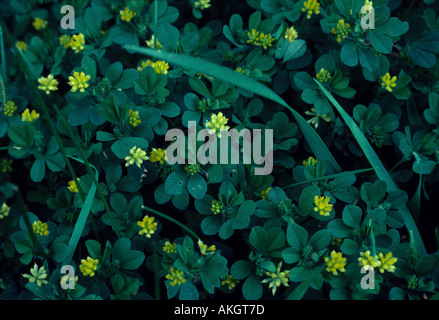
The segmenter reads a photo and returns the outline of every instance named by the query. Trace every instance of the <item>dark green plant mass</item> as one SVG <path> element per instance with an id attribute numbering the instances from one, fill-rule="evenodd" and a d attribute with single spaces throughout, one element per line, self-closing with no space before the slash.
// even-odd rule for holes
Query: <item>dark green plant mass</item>
<path id="1" fill-rule="evenodd" d="M 396 0 L 159 0 L 12 0 L 0 2 L 0 299 L 98 300 L 123 299 L 147 300 L 158 299 L 244 299 L 419 300 L 439 298 L 439 232 L 437 210 L 430 209 L 438 196 L 439 130 L 439 2 L 435 0 L 410 1 Z M 224 150 L 219 144 L 230 135 L 230 149 Z M 266 174 L 255 174 L 269 164 L 273 168 Z M 234 131 L 242 135 L 232 143 Z M 255 155 L 266 155 L 262 164 Z M 244 132 L 253 133 L 250 143 Z"/>

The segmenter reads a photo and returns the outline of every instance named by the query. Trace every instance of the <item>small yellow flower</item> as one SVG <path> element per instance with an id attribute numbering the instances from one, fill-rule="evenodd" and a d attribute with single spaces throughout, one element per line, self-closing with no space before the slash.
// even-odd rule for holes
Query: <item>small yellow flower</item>
<path id="1" fill-rule="evenodd" d="M 221 213 L 223 208 L 222 203 L 220 201 L 216 200 L 212 200 L 211 209 L 211 210 L 215 215 Z"/>
<path id="2" fill-rule="evenodd" d="M 272 41 L 273 43 L 274 39 L 270 34 L 265 34 L 254 29 L 251 30 L 251 31 L 247 33 L 248 38 L 247 43 L 252 44 L 257 46 L 261 46 L 265 49 L 272 46 Z"/>
<path id="3" fill-rule="evenodd" d="M 197 9 L 203 10 L 208 8 L 211 7 L 210 0 L 197 0 L 196 2 L 195 0 L 194 7 Z"/>
<path id="4" fill-rule="evenodd" d="M 14 113 L 16 111 L 17 107 L 15 104 L 15 102 L 10 100 L 11 101 L 7 101 L 4 107 L 3 112 L 6 116 L 11 117 Z"/>
<path id="5" fill-rule="evenodd" d="M 383 273 L 386 271 L 393 273 L 395 271 L 395 267 L 394 265 L 397 261 L 398 260 L 395 256 L 394 258 L 391 252 L 390 252 L 385 255 L 381 252 L 378 254 L 378 258 L 379 258 L 381 263 L 379 267 L 380 272 Z"/>
<path id="6" fill-rule="evenodd" d="M 129 116 L 129 122 L 131 126 L 135 127 L 143 121 L 140 120 L 140 116 L 138 111 L 134 111 L 131 109 L 130 108 L 128 112 Z"/>
<path id="7" fill-rule="evenodd" d="M 86 75 L 82 70 L 81 73 L 77 72 L 74 72 L 73 75 L 68 78 L 70 80 L 68 83 L 72 88 L 71 87 L 71 92 L 75 92 L 79 90 L 80 92 L 84 92 L 87 87 L 88 89 L 89 85 L 88 83 L 86 82 L 90 80 L 90 75 Z"/>
<path id="8" fill-rule="evenodd" d="M 71 36 L 69 35 L 63 35 L 59 37 L 60 45 L 67 49 L 70 47 Z"/>
<path id="9" fill-rule="evenodd" d="M 45 91 L 45 92 L 48 96 L 51 92 L 52 91 L 57 91 L 58 89 L 58 87 L 57 87 L 59 83 L 57 79 L 56 80 L 52 74 L 50 74 L 46 77 L 41 76 L 38 80 L 38 82 L 40 85 L 38 87 L 39 90 Z"/>
<path id="10" fill-rule="evenodd" d="M 305 115 L 306 114 L 314 117 L 307 121 L 308 123 L 313 124 L 316 129 L 317 129 L 321 118 L 327 122 L 331 122 L 332 120 L 332 119 L 329 114 L 329 113 L 322 116 L 319 115 L 316 111 L 314 107 L 309 111 L 305 111 Z"/>
<path id="11" fill-rule="evenodd" d="M 17 41 L 15 45 L 22 51 L 24 51 L 22 52 L 26 51 L 27 47 L 27 44 L 23 41 Z"/>
<path id="12" fill-rule="evenodd" d="M 71 282 L 69 281 L 73 281 L 75 287 L 79 279 L 78 275 L 77 277 L 76 275 L 73 279 L 68 276 L 69 275 L 65 275 L 61 277 L 60 284 L 62 286 L 66 286 L 70 285 Z"/>
<path id="13" fill-rule="evenodd" d="M 155 40 L 155 35 L 153 34 L 150 40 L 145 41 L 147 46 L 150 48 L 155 48 L 155 44 L 156 38 Z M 161 50 L 163 46 L 161 45 L 157 38 L 157 50 Z"/>
<path id="14" fill-rule="evenodd" d="M 131 10 L 127 7 L 123 10 L 120 10 L 121 21 L 122 20 L 127 22 L 131 21 L 131 19 L 135 17 L 137 13 L 136 12 Z"/>
<path id="15" fill-rule="evenodd" d="M 381 83 L 381 87 L 385 87 L 385 88 L 388 92 L 392 92 L 393 91 L 392 88 L 396 87 L 397 76 L 390 77 L 392 76 L 388 73 L 385 74 L 385 75 L 381 77 L 382 82 Z"/>
<path id="16" fill-rule="evenodd" d="M 274 295 L 277 289 L 278 288 L 282 285 L 289 287 L 289 278 L 290 270 L 281 271 L 282 265 L 282 260 L 278 265 L 275 272 L 266 272 L 266 275 L 270 277 L 261 281 L 263 283 L 269 283 L 269 288 L 272 288 L 272 294 Z"/>
<path id="17" fill-rule="evenodd" d="M 364 7 L 365 10 L 363 11 L 365 16 L 367 13 L 368 15 L 369 11 L 373 8 L 373 1 L 365 0 Z"/>
<path id="18" fill-rule="evenodd" d="M 22 121 L 33 122 L 39 118 L 41 116 L 34 110 L 31 111 L 31 113 L 27 107 L 22 114 L 21 117 L 22 117 Z"/>
<path id="19" fill-rule="evenodd" d="M 199 164 L 189 164 L 184 167 L 184 170 L 188 172 L 192 175 L 193 175 L 200 172 L 201 168 Z"/>
<path id="20" fill-rule="evenodd" d="M 364 267 L 365 270 L 369 270 L 371 267 L 374 268 L 381 266 L 381 262 L 382 261 L 378 260 L 378 255 L 374 255 L 376 256 L 372 258 L 371 253 L 368 249 L 367 251 L 363 252 L 360 253 L 360 257 L 358 258 L 359 264 L 360 267 Z"/>
<path id="21" fill-rule="evenodd" d="M 10 207 L 5 203 L 3 203 L 0 209 L 0 219 L 2 219 L 8 216 L 10 212 Z"/>
<path id="22" fill-rule="evenodd" d="M 314 199 L 315 206 L 314 209 L 315 212 L 320 212 L 318 213 L 322 216 L 329 216 L 331 211 L 332 211 L 333 204 L 329 204 L 330 198 L 325 196 L 318 197 L 317 194 Z"/>
<path id="23" fill-rule="evenodd" d="M 294 27 L 293 25 L 292 27 L 288 28 L 285 33 L 284 38 L 288 40 L 291 43 L 297 39 L 298 37 L 298 33 Z"/>
<path id="24" fill-rule="evenodd" d="M 148 66 L 154 67 L 153 68 L 157 75 L 158 74 L 166 74 L 168 73 L 169 65 L 164 61 L 160 61 L 154 62 L 148 59 L 147 61 L 143 61 L 141 62 L 141 66 L 137 67 L 137 71 L 141 71 Z"/>
<path id="25" fill-rule="evenodd" d="M 46 28 L 48 23 L 47 21 L 37 17 L 38 18 L 35 18 L 32 24 L 35 29 L 37 30 L 41 30 Z"/>
<path id="26" fill-rule="evenodd" d="M 198 240 L 198 244 L 200 251 L 201 255 L 212 254 L 215 252 L 216 248 L 216 246 L 214 245 L 209 246 L 209 247 L 201 241 L 201 239 Z"/>
<path id="27" fill-rule="evenodd" d="M 69 46 L 75 53 L 79 53 L 80 51 L 84 50 L 85 40 L 85 38 L 83 34 L 81 32 L 80 34 L 72 35 L 71 40 L 70 38 Z M 64 46 L 67 48 L 65 44 Z"/>
<path id="28" fill-rule="evenodd" d="M 222 112 L 217 113 L 219 114 L 212 114 L 211 117 L 211 121 L 206 121 L 205 125 L 209 130 L 209 134 L 213 134 L 216 133 L 219 139 L 220 137 L 221 139 L 221 130 L 227 130 L 231 127 L 226 125 L 229 119 L 225 117 Z"/>
<path id="29" fill-rule="evenodd" d="M 166 241 L 165 245 L 163 247 L 163 251 L 169 254 L 172 254 L 177 252 L 176 249 L 176 243 L 171 243 L 168 241 Z"/>
<path id="30" fill-rule="evenodd" d="M 179 285 L 186 282 L 186 280 L 184 277 L 184 272 L 183 272 L 178 269 L 173 268 L 175 267 L 170 267 L 169 272 L 165 277 L 166 279 L 171 280 L 170 285 L 172 286 Z"/>
<path id="31" fill-rule="evenodd" d="M 142 228 L 139 232 L 139 236 L 140 235 L 146 234 L 144 235 L 148 238 L 151 238 L 152 234 L 154 234 L 157 229 L 157 227 L 158 223 L 156 222 L 155 221 L 154 217 L 149 217 L 147 214 L 143 219 L 142 221 L 138 221 L 137 224 L 139 226 Z"/>
<path id="32" fill-rule="evenodd" d="M 338 271 L 343 272 L 345 272 L 345 268 L 347 259 L 343 257 L 342 252 L 337 252 L 333 250 L 330 254 L 330 257 L 325 257 L 325 261 L 327 265 L 326 271 L 331 273 L 332 271 L 333 275 L 338 275 Z"/>
<path id="33" fill-rule="evenodd" d="M 325 83 L 329 81 L 331 77 L 330 72 L 323 68 L 321 68 L 321 70 L 316 75 L 317 80 L 322 83 Z"/>
<path id="34" fill-rule="evenodd" d="M 222 278 L 221 279 L 221 285 L 227 285 L 229 290 L 231 290 L 235 287 L 238 282 L 239 284 L 239 280 L 235 278 L 231 275 L 230 274 Z"/>
<path id="35" fill-rule="evenodd" d="M 0 164 L 1 172 L 4 173 L 8 173 L 12 172 L 12 166 L 13 160 L 11 159 L 7 159 L 5 158 L 1 160 Z"/>
<path id="36" fill-rule="evenodd" d="M 235 73 L 236 72 L 240 73 L 244 75 L 246 74 L 245 70 L 240 67 L 239 67 L 235 69 Z"/>
<path id="37" fill-rule="evenodd" d="M 166 160 L 167 162 L 166 151 L 167 150 L 162 150 L 161 148 L 155 149 L 157 148 L 153 148 L 150 153 L 149 160 L 151 163 L 159 162 L 161 166 Z"/>
<path id="38" fill-rule="evenodd" d="M 48 227 L 47 223 L 44 223 L 40 221 L 34 221 L 33 226 L 33 232 L 38 235 L 42 236 L 46 236 L 49 234 Z"/>
<path id="39" fill-rule="evenodd" d="M 261 191 L 261 197 L 263 200 L 267 200 L 268 198 L 269 191 L 273 188 L 270 187 L 265 190 Z"/>
<path id="40" fill-rule="evenodd" d="M 98 259 L 94 259 L 89 256 L 88 255 L 87 259 L 81 259 L 81 264 L 79 267 L 80 270 L 84 276 L 88 276 L 92 277 L 95 276 L 95 271 L 96 271 L 98 267 L 99 261 Z"/>
<path id="41" fill-rule="evenodd" d="M 319 7 L 320 9 L 320 3 L 316 0 L 306 0 L 308 1 L 304 1 L 303 4 L 302 12 L 306 12 L 307 14 L 307 19 L 310 19 L 313 13 L 314 14 L 320 14 Z"/>
<path id="42" fill-rule="evenodd" d="M 407 288 L 413 290 L 417 288 L 418 288 L 419 284 L 419 279 L 415 276 L 417 275 L 413 275 L 407 278 L 407 284 L 408 282 Z"/>
<path id="43" fill-rule="evenodd" d="M 331 240 L 331 245 L 338 246 L 339 248 L 341 244 L 343 240 L 343 239 L 335 237 L 334 237 L 332 241 Z"/>
<path id="44" fill-rule="evenodd" d="M 74 193 L 78 193 L 79 191 L 77 186 L 74 180 L 70 180 L 68 183 L 68 190 Z"/>
<path id="45" fill-rule="evenodd" d="M 135 163 L 137 166 L 138 167 L 140 168 L 143 161 L 150 159 L 146 156 L 146 151 L 145 151 L 140 148 L 138 148 L 135 146 L 130 149 L 129 153 L 130 154 L 125 157 L 126 165 L 125 163 L 126 167 Z"/>
<path id="46" fill-rule="evenodd" d="M 350 31 L 350 24 L 345 22 L 344 19 L 340 19 L 337 24 L 331 31 L 331 33 L 337 36 L 337 42 L 341 42 L 348 34 Z"/>
<path id="47" fill-rule="evenodd" d="M 316 166 L 318 162 L 318 160 L 312 157 L 307 158 L 309 159 L 303 161 L 302 165 L 306 167 L 311 166 Z"/>
<path id="48" fill-rule="evenodd" d="M 22 274 L 23 278 L 29 279 L 29 283 L 36 283 L 39 288 L 43 285 L 41 284 L 46 284 L 50 283 L 46 280 L 48 276 L 48 275 L 43 265 L 39 269 L 37 264 L 35 263 L 33 267 L 34 268 L 29 269 L 31 274 Z"/>

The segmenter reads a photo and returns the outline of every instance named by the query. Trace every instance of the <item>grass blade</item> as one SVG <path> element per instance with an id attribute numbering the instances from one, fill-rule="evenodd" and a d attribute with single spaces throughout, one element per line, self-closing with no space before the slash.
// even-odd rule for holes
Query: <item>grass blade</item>
<path id="1" fill-rule="evenodd" d="M 365 155 L 372 167 L 374 167 L 378 178 L 386 182 L 388 191 L 400 190 L 395 183 L 370 144 L 356 123 L 342 107 L 332 95 L 332 94 L 328 92 L 326 88 L 322 86 L 320 82 L 314 79 L 327 98 L 328 98 L 340 114 L 342 118 L 349 128 Z M 403 216 L 405 225 L 408 231 L 412 231 L 415 245 L 420 255 L 426 254 L 426 250 L 424 244 L 412 215 L 407 207 L 403 207 L 400 211 Z"/>
<path id="2" fill-rule="evenodd" d="M 228 68 L 202 59 L 180 54 L 158 51 L 153 49 L 140 47 L 131 45 L 125 45 L 124 48 L 130 52 L 136 52 L 169 62 L 182 67 L 206 74 L 222 81 L 233 85 L 254 93 L 258 95 L 271 100 L 285 107 L 291 112 L 315 156 L 320 160 L 327 164 L 329 173 L 337 173 L 342 171 L 340 167 L 328 149 L 326 145 L 317 133 L 305 119 L 296 111 L 287 104 L 282 98 L 269 88 L 255 80 L 232 70 Z"/>

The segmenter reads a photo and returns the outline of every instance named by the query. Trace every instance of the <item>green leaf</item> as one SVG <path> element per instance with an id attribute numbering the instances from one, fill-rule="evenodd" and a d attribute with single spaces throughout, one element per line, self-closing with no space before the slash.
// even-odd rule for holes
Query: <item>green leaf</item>
<path id="1" fill-rule="evenodd" d="M 167 178 L 164 185 L 165 191 L 169 194 L 173 195 L 177 195 L 182 193 L 186 185 L 187 181 L 188 178 L 186 173 L 182 173 L 172 172 Z"/>
<path id="2" fill-rule="evenodd" d="M 157 38 L 160 39 L 160 42 L 163 46 L 162 50 L 169 51 L 175 51 L 177 47 L 177 43 L 180 36 L 180 34 L 179 30 L 175 27 L 168 23 L 164 23 L 158 28 L 157 33 Z"/>
<path id="3" fill-rule="evenodd" d="M 371 31 L 373 32 L 369 32 L 369 37 L 371 44 L 375 50 L 381 53 L 385 54 L 389 54 L 392 50 L 393 43 L 391 39 L 386 35 L 382 33 Z"/>
<path id="4" fill-rule="evenodd" d="M 328 226 L 328 230 L 336 237 L 341 238 L 345 238 L 351 236 L 353 233 L 353 229 L 348 226 L 340 219 L 334 219 L 329 222 Z"/>
<path id="5" fill-rule="evenodd" d="M 237 260 L 232 266 L 230 270 L 232 276 L 237 279 L 241 280 L 247 277 L 254 272 L 255 268 L 254 264 L 248 261 L 242 260 Z"/>
<path id="6" fill-rule="evenodd" d="M 139 268 L 142 264 L 145 258 L 145 254 L 143 252 L 136 250 L 129 250 L 124 256 L 122 260 L 121 261 L 121 268 L 128 270 L 135 270 Z"/>
<path id="7" fill-rule="evenodd" d="M 244 297 L 247 300 L 259 300 L 262 295 L 262 290 L 263 292 L 261 281 L 259 277 L 254 274 L 251 274 L 246 280 L 243 285 L 242 289 Z"/>
<path id="8" fill-rule="evenodd" d="M 296 249 L 300 250 L 304 248 L 308 240 L 308 233 L 306 229 L 301 226 L 297 224 L 293 224 L 288 226 L 287 231 L 287 240 L 290 245 L 291 246 Z"/>
<path id="9" fill-rule="evenodd" d="M 356 66 L 358 64 L 359 58 L 357 49 L 353 43 L 347 43 L 342 47 L 341 54 L 341 58 L 343 62 L 344 63 L 349 66 L 352 67 Z"/>
<path id="10" fill-rule="evenodd" d="M 343 221 L 346 225 L 351 227 L 352 228 L 359 228 L 361 224 L 362 212 L 361 208 L 358 207 L 353 205 L 347 205 L 344 209 L 342 213 Z"/>
<path id="11" fill-rule="evenodd" d="M 37 158 L 33 164 L 30 171 L 30 176 L 33 182 L 40 182 L 44 179 L 45 173 L 45 162 L 43 159 L 39 158 Z"/>
<path id="12" fill-rule="evenodd" d="M 196 173 L 190 177 L 187 184 L 187 188 L 189 192 L 195 199 L 199 199 L 203 198 L 207 191 L 207 184 L 205 180 L 199 173 Z"/>
<path id="13" fill-rule="evenodd" d="M 87 248 L 89 254 L 93 259 L 100 258 L 102 255 L 102 251 L 101 246 L 99 242 L 95 240 L 90 239 L 84 242 Z"/>

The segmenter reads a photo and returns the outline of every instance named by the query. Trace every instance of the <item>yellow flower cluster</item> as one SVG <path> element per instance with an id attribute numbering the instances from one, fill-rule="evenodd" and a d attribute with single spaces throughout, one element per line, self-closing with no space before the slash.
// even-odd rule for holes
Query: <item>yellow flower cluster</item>
<path id="1" fill-rule="evenodd" d="M 88 89 L 89 85 L 87 82 L 90 80 L 90 75 L 86 75 L 82 70 L 79 74 L 79 72 L 74 72 L 73 75 L 68 78 L 70 80 L 68 83 L 72 88 L 71 87 L 71 92 L 75 92 L 79 90 L 80 92 L 84 92 L 87 87 Z"/>
<path id="2" fill-rule="evenodd" d="M 298 38 L 298 33 L 294 27 L 293 25 L 292 27 L 288 28 L 287 29 L 284 35 L 284 39 L 286 39 L 291 43 Z"/>
<path id="3" fill-rule="evenodd" d="M 38 30 L 42 30 L 46 28 L 48 23 L 49 22 L 38 17 L 36 18 L 35 18 L 32 24 L 35 29 Z"/>
<path id="4" fill-rule="evenodd" d="M 275 272 L 266 272 L 266 275 L 270 277 L 261 281 L 263 283 L 269 283 L 269 288 L 272 288 L 272 294 L 274 295 L 277 289 L 278 288 L 282 285 L 289 287 L 289 278 L 290 270 L 281 271 L 282 264 L 282 260 L 278 265 Z"/>
<path id="5" fill-rule="evenodd" d="M 316 75 L 317 80 L 322 83 L 325 83 L 329 81 L 331 77 L 330 72 L 323 68 L 321 68 L 321 69 Z"/>
<path id="6" fill-rule="evenodd" d="M 81 32 L 80 34 L 72 35 L 72 36 L 69 42 L 69 46 L 75 53 L 79 53 L 80 51 L 84 50 L 85 40 L 84 36 Z"/>
<path id="7" fill-rule="evenodd" d="M 381 77 L 382 82 L 381 83 L 381 87 L 384 87 L 388 92 L 392 92 L 393 91 L 392 88 L 396 87 L 397 76 L 390 77 L 392 76 L 388 73 L 385 74 L 385 75 Z"/>
<path id="8" fill-rule="evenodd" d="M 197 9 L 203 10 L 208 8 L 211 7 L 210 0 L 197 0 L 196 2 L 195 0 L 194 7 Z"/>
<path id="9" fill-rule="evenodd" d="M 27 122 L 33 122 L 39 118 L 40 116 L 41 115 L 34 110 L 31 111 L 31 113 L 27 107 L 22 114 L 21 117 L 22 117 L 22 121 Z"/>
<path id="10" fill-rule="evenodd" d="M 74 193 L 78 193 L 79 191 L 77 186 L 74 180 L 70 180 L 68 183 L 68 190 Z"/>
<path id="11" fill-rule="evenodd" d="M 240 67 L 239 67 L 235 69 L 235 73 L 236 72 L 240 73 L 244 75 L 246 74 L 245 70 Z"/>
<path id="12" fill-rule="evenodd" d="M 251 32 L 247 32 L 248 38 L 247 43 L 252 44 L 257 46 L 261 46 L 265 49 L 272 46 L 272 41 L 273 43 L 274 39 L 270 34 L 265 34 L 254 29 L 252 29 Z"/>
<path id="13" fill-rule="evenodd" d="M 37 264 L 35 263 L 33 267 L 30 271 L 31 274 L 22 274 L 23 277 L 29 280 L 29 283 L 36 283 L 39 288 L 43 285 L 41 284 L 46 284 L 50 283 L 46 280 L 48 276 L 48 275 L 43 265 L 39 269 Z"/>
<path id="14" fill-rule="evenodd" d="M 137 224 L 142 228 L 139 232 L 139 236 L 140 235 L 146 234 L 144 235 L 148 238 L 151 238 L 151 235 L 154 234 L 157 229 L 157 221 L 156 223 L 154 217 L 149 217 L 147 214 L 143 219 L 142 221 L 138 221 Z"/>
<path id="15" fill-rule="evenodd" d="M 337 24 L 331 31 L 331 33 L 337 36 L 337 42 L 341 42 L 348 34 L 350 31 L 350 24 L 345 22 L 344 19 L 340 19 Z"/>
<path id="16" fill-rule="evenodd" d="M 221 212 L 223 208 L 222 203 L 220 201 L 216 200 L 212 200 L 211 209 L 211 210 L 215 215 L 221 213 Z"/>
<path id="17" fill-rule="evenodd" d="M 221 279 L 221 285 L 227 285 L 229 290 L 231 290 L 235 287 L 238 282 L 239 284 L 239 280 L 233 277 L 233 276 L 229 274 Z"/>
<path id="18" fill-rule="evenodd" d="M 128 112 L 129 116 L 129 122 L 131 126 L 135 127 L 143 121 L 140 120 L 140 116 L 138 111 L 135 111 L 131 109 L 130 108 Z"/>
<path id="19" fill-rule="evenodd" d="M 155 35 L 153 34 L 150 40 L 145 41 L 147 46 L 150 48 L 155 48 Z M 164 45 L 160 44 L 159 40 L 157 38 L 157 50 L 161 50 L 163 46 Z"/>
<path id="20" fill-rule="evenodd" d="M 215 132 L 220 139 L 221 137 L 221 130 L 227 130 L 231 127 L 226 125 L 229 119 L 225 117 L 222 112 L 217 113 L 219 114 L 212 114 L 211 117 L 211 121 L 206 121 L 205 125 L 209 130 L 209 134 L 214 134 Z"/>
<path id="21" fill-rule="evenodd" d="M 325 257 L 325 261 L 327 264 L 326 272 L 332 272 L 334 276 L 335 275 L 338 275 L 338 271 L 343 272 L 345 272 L 345 268 L 347 259 L 343 257 L 342 252 L 337 252 L 333 250 L 330 254 L 330 257 Z"/>
<path id="22" fill-rule="evenodd" d="M 92 277 L 95 276 L 95 271 L 96 271 L 98 267 L 99 261 L 98 259 L 94 259 L 89 256 L 88 255 L 87 259 L 81 259 L 81 264 L 79 267 L 80 271 L 82 272 L 84 276 L 88 276 Z"/>
<path id="23" fill-rule="evenodd" d="M 391 254 L 393 253 L 390 252 L 384 255 L 385 254 L 381 252 L 373 257 L 372 258 L 371 253 L 368 249 L 367 251 L 360 253 L 360 257 L 358 259 L 359 265 L 363 267 L 367 270 L 371 268 L 371 267 L 376 268 L 378 267 L 381 273 L 383 273 L 386 271 L 390 272 L 394 272 L 395 268 L 394 264 L 399 260 Z"/>
<path id="24" fill-rule="evenodd" d="M 38 80 L 39 85 L 38 88 L 39 89 L 43 91 L 48 95 L 51 91 L 55 91 L 58 90 L 58 87 L 57 87 L 59 83 L 58 80 L 56 80 L 52 74 L 50 74 L 46 77 L 41 76 Z"/>
<path id="25" fill-rule="evenodd" d="M 17 41 L 15 45 L 22 51 L 26 51 L 27 47 L 27 44 L 23 41 Z"/>
<path id="26" fill-rule="evenodd" d="M 329 204 L 330 198 L 325 196 L 318 197 L 317 194 L 314 199 L 315 207 L 314 206 L 314 211 L 319 213 L 322 216 L 329 216 L 331 211 L 332 211 L 333 204 Z"/>
<path id="27" fill-rule="evenodd" d="M 140 168 L 143 161 L 150 159 L 146 155 L 146 151 L 145 151 L 140 148 L 138 148 L 135 146 L 130 149 L 129 153 L 130 154 L 125 157 L 126 165 L 126 167 L 135 163 L 137 166 L 138 167 Z"/>
<path id="28" fill-rule="evenodd" d="M 175 267 L 170 267 L 169 272 L 165 277 L 166 279 L 171 280 L 170 285 L 172 286 L 179 285 L 186 282 L 186 280 L 184 277 L 184 272 L 183 272 L 178 269 L 173 268 Z"/>
<path id="29" fill-rule="evenodd" d="M 192 175 L 193 175 L 200 172 L 201 168 L 199 164 L 189 164 L 184 167 L 184 170 L 188 172 Z"/>
<path id="30" fill-rule="evenodd" d="M 46 236 L 49 234 L 48 227 L 47 223 L 44 223 L 40 221 L 34 221 L 33 226 L 33 232 L 38 235 L 42 236 Z"/>
<path id="31" fill-rule="evenodd" d="M 8 216 L 10 212 L 10 207 L 5 203 L 3 203 L 0 209 L 0 219 L 2 219 Z"/>
<path id="32" fill-rule="evenodd" d="M 12 163 L 13 163 L 12 159 L 7 159 L 5 158 L 1 160 L 0 164 L 1 172 L 4 173 L 8 173 L 12 172 Z"/>
<path id="33" fill-rule="evenodd" d="M 303 161 L 302 165 L 306 167 L 311 166 L 316 166 L 318 162 L 318 160 L 312 157 L 307 158 L 309 159 Z"/>
<path id="34" fill-rule="evenodd" d="M 120 14 L 121 20 L 128 22 L 137 14 L 136 12 L 131 10 L 127 7 L 123 10 L 120 10 Z"/>
<path id="35" fill-rule="evenodd" d="M 17 108 L 14 101 L 7 101 L 5 104 L 3 111 L 3 113 L 7 116 L 11 117 L 16 110 Z"/>
<path id="36" fill-rule="evenodd" d="M 164 246 L 163 247 L 163 251 L 169 254 L 172 254 L 177 252 L 176 249 L 176 243 L 171 243 L 168 241 L 166 241 Z"/>
<path id="37" fill-rule="evenodd" d="M 162 150 L 161 148 L 155 149 L 157 148 L 153 148 L 150 153 L 149 160 L 151 163 L 159 162 L 161 166 L 167 159 L 166 154 L 166 150 Z"/>
<path id="38" fill-rule="evenodd" d="M 320 10 L 319 12 L 320 7 L 320 3 L 316 0 L 306 0 L 308 1 L 304 1 L 303 4 L 302 12 L 306 12 L 307 14 L 307 19 L 310 19 L 313 13 L 314 14 L 320 14 Z"/>
<path id="39" fill-rule="evenodd" d="M 268 194 L 271 189 L 271 187 L 270 187 L 265 190 L 261 191 L 261 197 L 263 200 L 267 200 L 268 198 Z"/>
<path id="40" fill-rule="evenodd" d="M 200 251 L 200 253 L 203 255 L 209 254 L 213 254 L 215 251 L 216 250 L 216 246 L 214 245 L 209 246 L 205 244 L 199 238 L 198 243 L 198 244 Z"/>
<path id="41" fill-rule="evenodd" d="M 154 62 L 148 59 L 147 61 L 143 61 L 141 62 L 141 66 L 137 67 L 137 71 L 141 71 L 148 66 L 154 67 L 153 68 L 157 75 L 158 74 L 166 74 L 168 73 L 169 65 L 164 61 L 158 61 Z"/>

